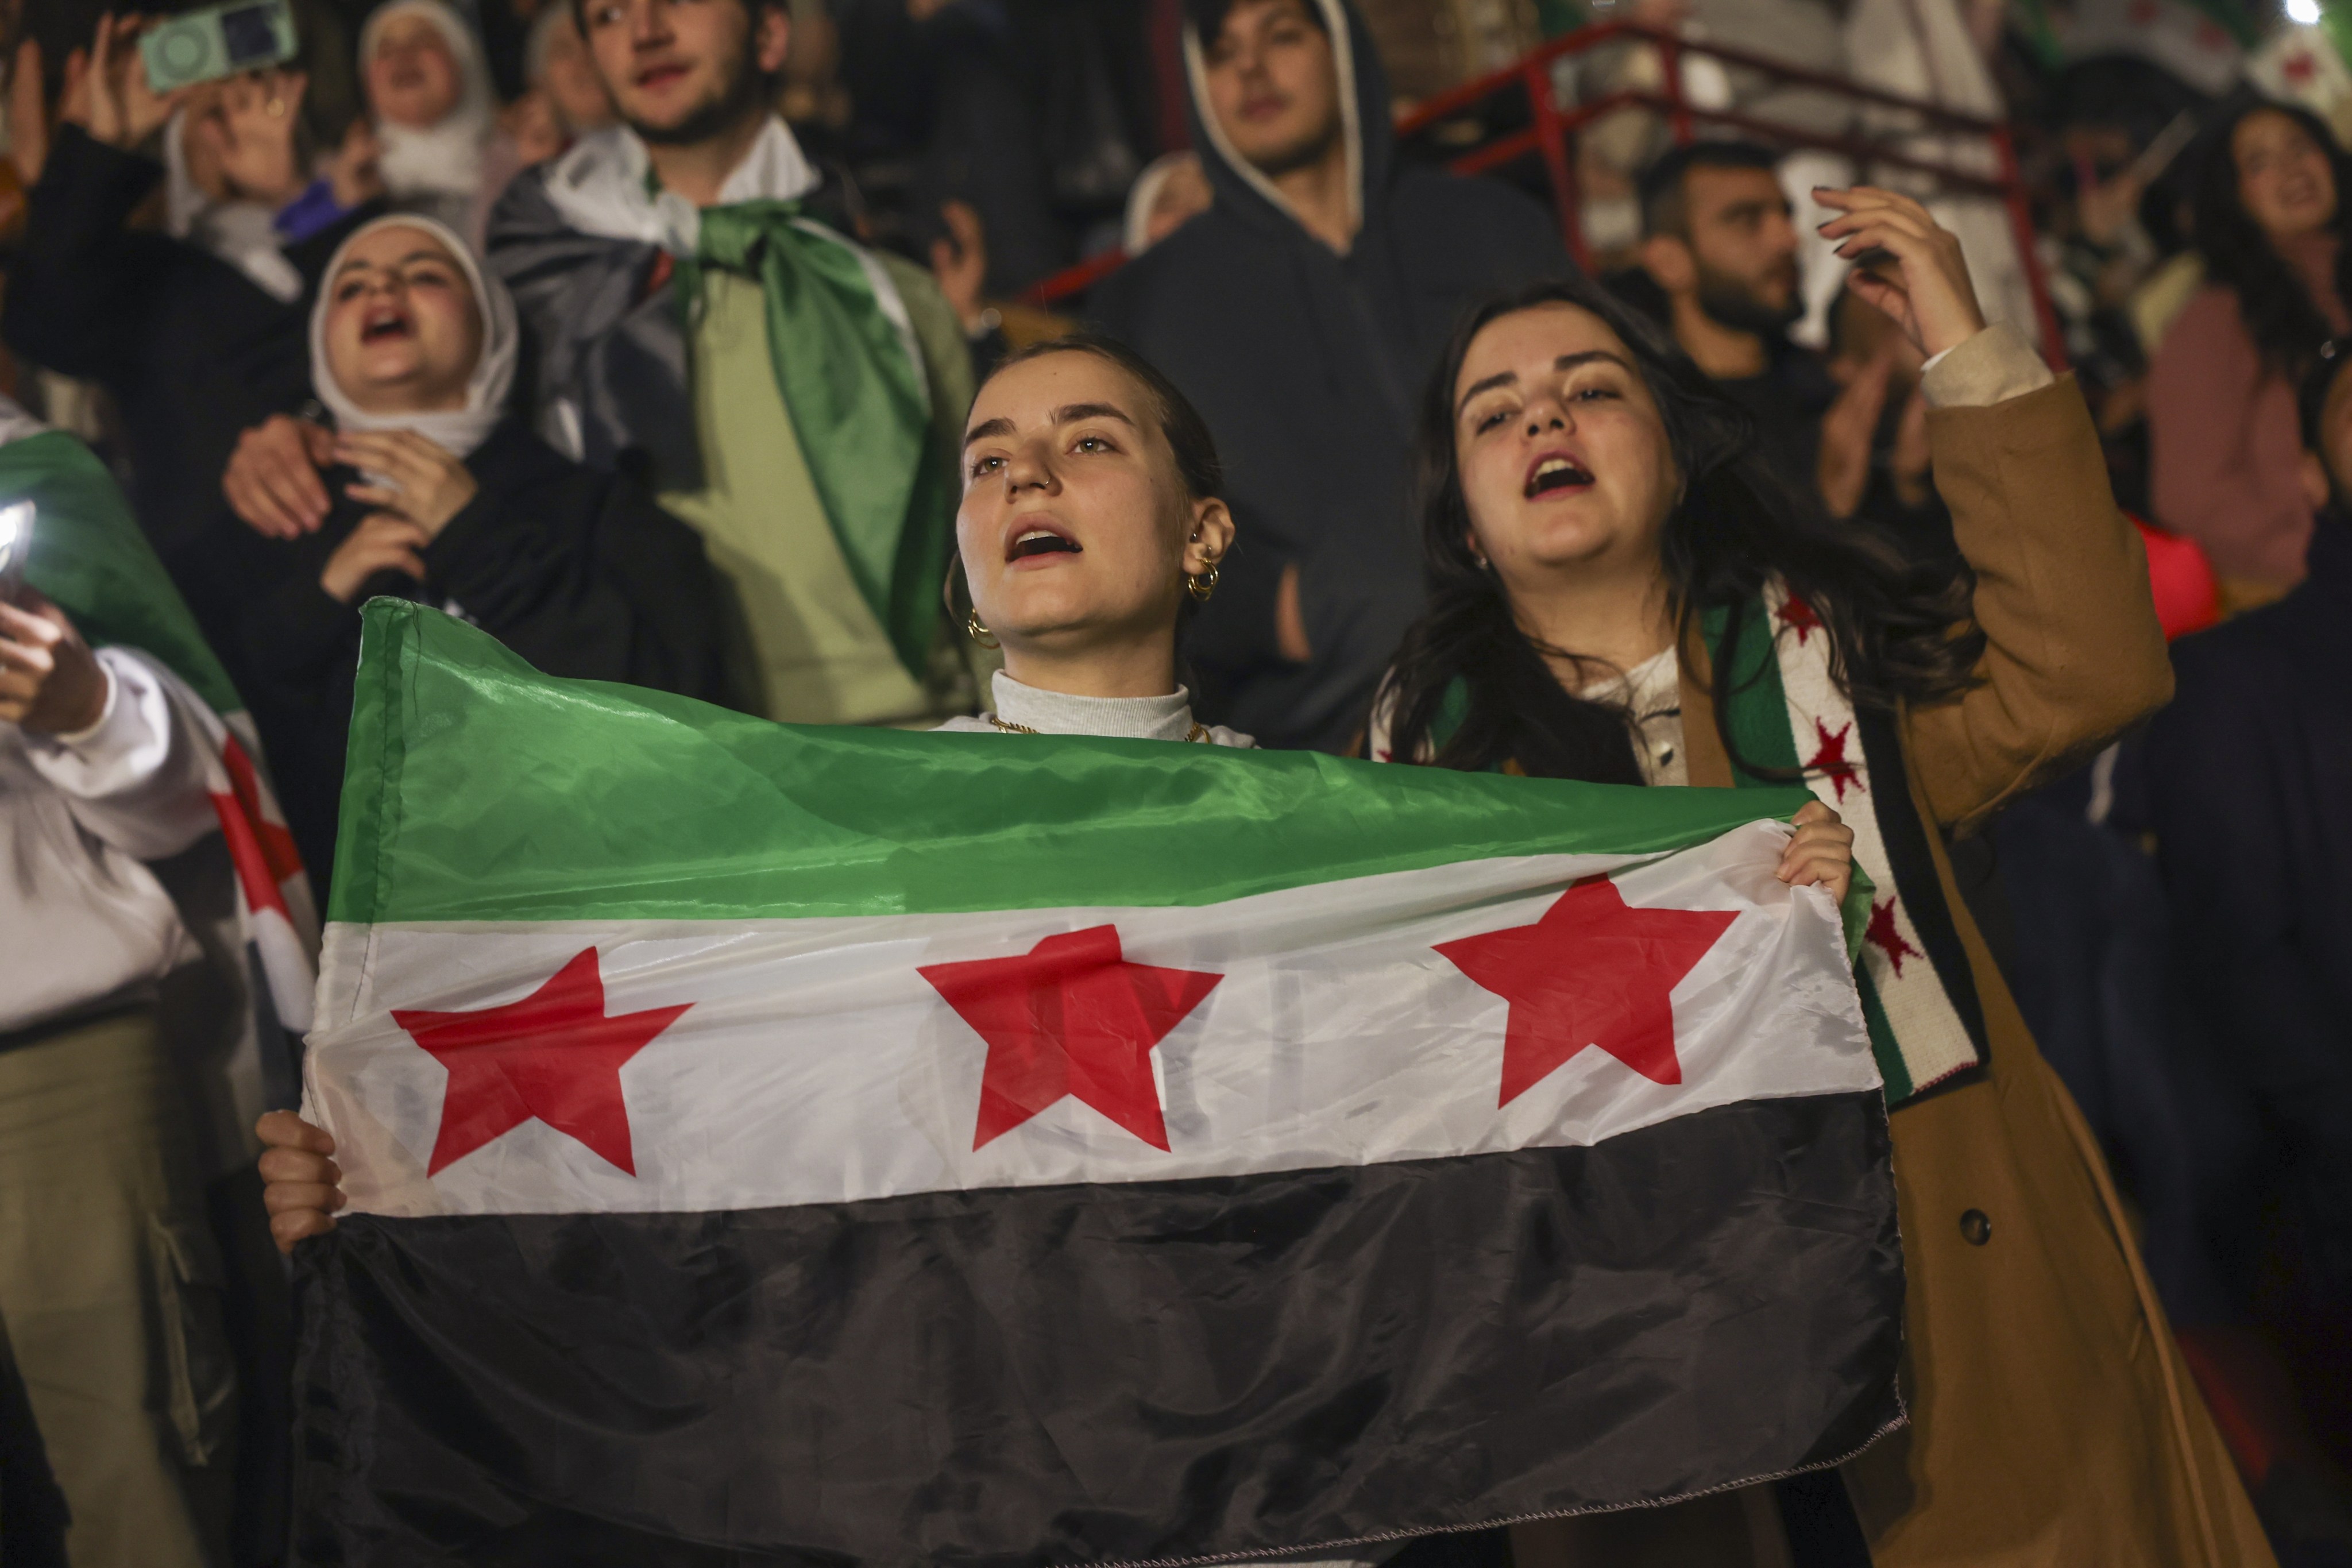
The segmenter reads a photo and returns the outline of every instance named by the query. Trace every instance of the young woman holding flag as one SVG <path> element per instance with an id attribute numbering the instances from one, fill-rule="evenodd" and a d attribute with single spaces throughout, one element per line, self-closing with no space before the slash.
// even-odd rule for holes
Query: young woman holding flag
<path id="1" fill-rule="evenodd" d="M 1564 281 L 1488 304 L 1458 331 L 1424 399 L 1419 452 L 1433 606 L 1400 650 L 1369 735 L 1375 757 L 1600 781 L 1725 786 L 1801 779 L 1845 811 L 1874 890 L 1856 976 L 1889 1100 L 1906 1260 L 1911 1428 L 1844 1466 L 1845 1489 L 1874 1563 L 2266 1563 L 2262 1533 L 2142 1271 L 2099 1151 L 2027 1032 L 1955 883 L 1945 843 L 2164 701 L 2170 679 L 2139 545 L 2112 500 L 2095 433 L 2078 394 L 2004 326 L 1987 329 L 1956 239 L 1907 196 L 1861 187 L 1818 193 L 1843 255 L 1876 257 L 1849 284 L 1925 351 L 1935 471 L 1973 581 L 1915 571 L 1830 526 L 1774 484 L 1737 414 L 1656 329 L 1590 283 Z M 1568 1561 L 1785 1562 L 1779 1511 L 1803 1562 L 1803 1511 L 1824 1501 L 1817 1483 L 1780 1500 L 1730 1496 L 1647 1514 L 1539 1527 Z"/>

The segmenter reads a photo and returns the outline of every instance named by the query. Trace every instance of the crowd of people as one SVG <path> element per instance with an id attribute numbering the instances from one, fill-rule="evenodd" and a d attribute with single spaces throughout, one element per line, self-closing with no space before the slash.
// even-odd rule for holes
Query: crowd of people
<path id="1" fill-rule="evenodd" d="M 1908 1279 L 1906 1429 L 1841 1468 L 1688 1503 L 1391 1549 L 1539 1563 L 2352 1563 L 2352 929 L 2341 913 L 2352 777 L 2352 671 L 2332 629 L 2352 578 L 2352 163 L 2329 121 L 2305 105 L 2115 58 L 2027 70 L 2014 28 L 1945 27 L 2013 100 L 2058 341 L 2047 341 L 1998 209 L 1775 142 L 1601 121 L 1575 224 L 1506 178 L 1453 174 L 1402 142 L 1376 35 L 1358 0 L 294 0 L 300 48 L 273 68 L 165 91 L 150 80 L 140 16 L 14 12 L 0 258 L 0 824 L 16 879 L 0 939 L 0 1563 L 220 1567 L 288 1561 L 288 1289 L 275 1257 L 334 1227 L 333 1142 L 294 1114 L 300 1020 L 223 952 L 190 868 L 252 765 L 192 694 L 185 654 L 76 617 L 10 574 L 8 458 L 64 430 L 95 452 L 249 724 L 285 837 L 264 857 L 328 911 L 352 858 L 338 829 L 366 600 L 391 595 L 467 619 L 549 675 L 636 684 L 784 721 L 1202 742 L 1659 788 L 1804 782 L 1785 879 L 1874 889 L 1854 972 L 1886 1086 Z M 259 1022 L 234 1100 L 257 1142 L 221 1136 L 184 1043 L 226 1013 Z M 1050 311 L 1022 296 L 1070 262 L 1122 250 L 1125 263 Z M 1621 51 L 1595 66 L 1621 84 L 1656 64 Z M 1805 146 L 1812 100 L 1780 115 Z"/>

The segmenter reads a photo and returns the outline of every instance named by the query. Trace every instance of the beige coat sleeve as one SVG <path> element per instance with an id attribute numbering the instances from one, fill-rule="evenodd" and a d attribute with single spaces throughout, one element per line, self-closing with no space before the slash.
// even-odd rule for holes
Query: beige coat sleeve
<path id="1" fill-rule="evenodd" d="M 2115 505 L 2096 434 L 2080 393 L 2070 376 L 1983 406 L 1953 406 L 1958 398 L 1937 398 L 1928 420 L 1936 484 L 1952 511 L 1957 544 L 1978 575 L 1973 612 L 1988 640 L 1975 685 L 1962 696 L 1907 713 L 1905 745 L 1937 822 L 1966 833 L 2008 800 L 2063 771 L 2170 698 L 2171 672 L 2138 535 Z"/>

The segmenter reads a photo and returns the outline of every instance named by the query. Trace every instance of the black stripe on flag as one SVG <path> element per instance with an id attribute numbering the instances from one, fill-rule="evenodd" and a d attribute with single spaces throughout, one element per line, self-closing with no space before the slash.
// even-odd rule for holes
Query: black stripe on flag
<path id="1" fill-rule="evenodd" d="M 1883 1101 L 1875 1091 L 1748 1102 L 1701 1111 L 1589 1146 L 1182 1182 L 995 1189 L 746 1212 L 348 1219 L 297 1252 L 300 1313 L 298 1553 L 309 1564 L 480 1563 L 701 1568 L 755 1563 L 1024 1564 L 1204 1559 L 1655 1502 L 1841 1460 L 1896 1423 L 1903 1283 Z"/>

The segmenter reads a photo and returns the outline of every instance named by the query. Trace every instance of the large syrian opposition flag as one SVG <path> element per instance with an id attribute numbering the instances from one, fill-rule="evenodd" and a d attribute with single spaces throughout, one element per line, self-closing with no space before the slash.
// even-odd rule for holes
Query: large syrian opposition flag
<path id="1" fill-rule="evenodd" d="M 1617 789 L 1155 742 L 791 728 L 638 689 L 540 678 L 478 632 L 414 604 L 368 607 L 342 831 L 308 1076 L 308 1113 L 334 1135 L 351 1207 L 331 1236 L 301 1247 L 299 1546 L 309 1563 L 1028 1563 L 1209 1560 L 1666 1500 L 1840 1461 L 1895 1424 L 1902 1284 L 1884 1109 L 1836 910 L 1772 877 L 1798 793 Z"/>

